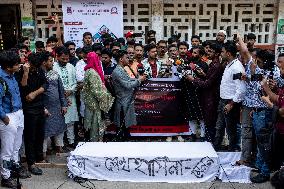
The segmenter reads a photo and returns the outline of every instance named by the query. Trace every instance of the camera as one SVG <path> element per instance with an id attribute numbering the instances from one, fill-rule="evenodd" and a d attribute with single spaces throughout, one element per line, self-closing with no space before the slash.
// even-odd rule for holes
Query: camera
<path id="1" fill-rule="evenodd" d="M 255 74 L 251 76 L 251 81 L 262 81 L 263 77 L 263 75 L 261 74 Z"/>
<path id="2" fill-rule="evenodd" d="M 235 73 L 237 74 L 233 74 L 233 80 L 241 80 L 242 78 L 242 73 Z"/>
<path id="3" fill-rule="evenodd" d="M 3 160 L 3 168 L 5 168 L 15 172 L 20 169 L 20 165 L 15 163 L 15 162 L 11 160 L 9 161 Z"/>

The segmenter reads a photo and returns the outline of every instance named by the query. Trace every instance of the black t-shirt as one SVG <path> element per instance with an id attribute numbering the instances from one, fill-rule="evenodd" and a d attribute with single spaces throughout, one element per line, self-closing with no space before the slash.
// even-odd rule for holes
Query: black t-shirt
<path id="1" fill-rule="evenodd" d="M 40 68 L 36 70 L 38 71 L 30 71 L 29 74 L 27 84 L 27 86 L 23 86 L 21 85 L 21 81 L 23 76 L 23 72 L 20 72 L 18 75 L 18 80 L 20 88 L 21 97 L 22 99 L 23 109 L 25 112 L 34 113 L 39 113 L 39 111 L 41 112 L 44 108 L 44 106 L 43 93 L 37 96 L 36 97 L 33 101 L 29 102 L 26 100 L 26 96 L 32 92 L 36 91 L 37 90 L 41 87 L 43 87 L 45 90 L 46 91 L 48 87 L 48 84 L 44 70 L 43 70 Z"/>

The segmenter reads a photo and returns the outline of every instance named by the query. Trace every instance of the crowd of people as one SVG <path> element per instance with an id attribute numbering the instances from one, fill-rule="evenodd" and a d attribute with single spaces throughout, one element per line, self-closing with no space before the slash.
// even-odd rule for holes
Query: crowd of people
<path id="1" fill-rule="evenodd" d="M 109 34 L 103 34 L 100 43 L 93 41 L 93 36 L 89 31 L 83 34 L 83 47 L 76 47 L 75 43 L 68 41 L 64 43 L 60 35 L 48 37 L 46 45 L 41 41 L 36 41 L 36 52 L 31 52 L 29 38 L 21 38 L 15 48 L 0 52 L 0 120 L 1 158 L 1 186 L 11 188 L 16 186 L 13 173 L 5 165 L 11 162 L 20 165 L 20 178 L 28 178 L 32 175 L 43 175 L 42 170 L 35 164 L 47 162 L 46 155 L 50 153 L 52 147 L 58 154 L 75 148 L 78 141 L 103 141 L 107 126 L 113 122 L 117 129 L 115 136 L 124 141 L 130 138 L 130 126 L 137 124 L 134 103 L 136 89 L 146 80 L 152 78 L 173 78 L 181 82 L 182 103 L 184 116 L 188 122 L 189 134 L 178 136 L 178 141 L 210 141 L 216 150 L 241 151 L 241 159 L 235 164 L 253 167 L 251 174 L 251 181 L 257 183 L 269 181 L 272 170 L 278 170 L 283 166 L 284 154 L 280 147 L 284 144 L 284 80 L 284 54 L 279 54 L 276 62 L 274 53 L 268 50 L 259 49 L 255 47 L 256 36 L 252 33 L 248 34 L 244 42 L 240 35 L 236 34 L 233 41 L 226 41 L 226 31 L 219 31 L 215 40 L 201 42 L 200 37 L 195 35 L 191 37 L 191 44 L 179 40 L 179 36 L 174 35 L 167 40 L 161 40 L 156 43 L 155 31 L 151 30 L 147 33 L 147 43 L 143 45 L 135 42 L 135 35 L 129 31 L 124 38 L 113 39 Z M 27 169 L 21 164 L 20 157 L 25 157 L 28 166 Z M 229 146 L 224 146 L 224 138 L 226 132 Z M 168 137 L 165 141 L 172 141 L 172 137 Z"/>

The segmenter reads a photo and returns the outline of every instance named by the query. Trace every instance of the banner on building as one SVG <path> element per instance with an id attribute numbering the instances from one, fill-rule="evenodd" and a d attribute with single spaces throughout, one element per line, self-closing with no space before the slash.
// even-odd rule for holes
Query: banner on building
<path id="1" fill-rule="evenodd" d="M 131 135 L 136 136 L 140 136 L 144 135 L 151 136 L 169 136 L 188 132 L 188 124 L 185 120 L 182 107 L 181 92 L 180 81 L 163 81 L 146 80 L 138 89 L 136 93 L 135 104 L 135 110 L 137 118 L 137 125 L 131 127 Z"/>
<path id="2" fill-rule="evenodd" d="M 83 40 L 82 42 L 84 32 L 91 32 L 93 36 L 94 41 L 100 41 L 101 35 L 105 33 L 109 33 L 113 38 L 118 38 L 123 36 L 123 0 L 90 0 L 86 1 L 76 0 L 62 0 L 63 21 L 64 29 L 64 37 L 65 41 L 71 41 L 75 42 L 78 47 L 83 47 Z"/>

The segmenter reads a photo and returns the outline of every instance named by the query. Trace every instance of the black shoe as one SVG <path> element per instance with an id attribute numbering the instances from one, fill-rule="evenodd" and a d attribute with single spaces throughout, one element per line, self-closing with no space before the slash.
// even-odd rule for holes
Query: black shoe
<path id="1" fill-rule="evenodd" d="M 19 174 L 19 178 L 23 179 L 30 178 L 31 178 L 31 173 L 27 171 L 27 169 L 23 166 L 21 166 L 18 171 L 18 173 L 14 171 L 11 172 L 11 177 L 13 178 L 17 178 L 17 174 Z"/>
<path id="2" fill-rule="evenodd" d="M 28 171 L 26 168 L 27 167 L 21 166 L 19 170 L 19 175 L 21 179 L 31 178 L 31 173 L 29 172 Z"/>
<path id="3" fill-rule="evenodd" d="M 42 175 L 43 173 L 41 169 L 33 165 L 34 166 L 30 166 L 29 169 L 29 171 L 34 175 Z"/>
<path id="4" fill-rule="evenodd" d="M 263 183 L 269 181 L 270 177 L 268 176 L 263 175 L 263 174 L 260 173 L 254 176 L 251 176 L 250 179 L 252 183 Z"/>
<path id="5" fill-rule="evenodd" d="M 16 180 L 10 177 L 11 178 L 5 179 L 2 178 L 1 182 L 1 186 L 3 187 L 16 189 L 17 188 L 17 184 Z"/>

